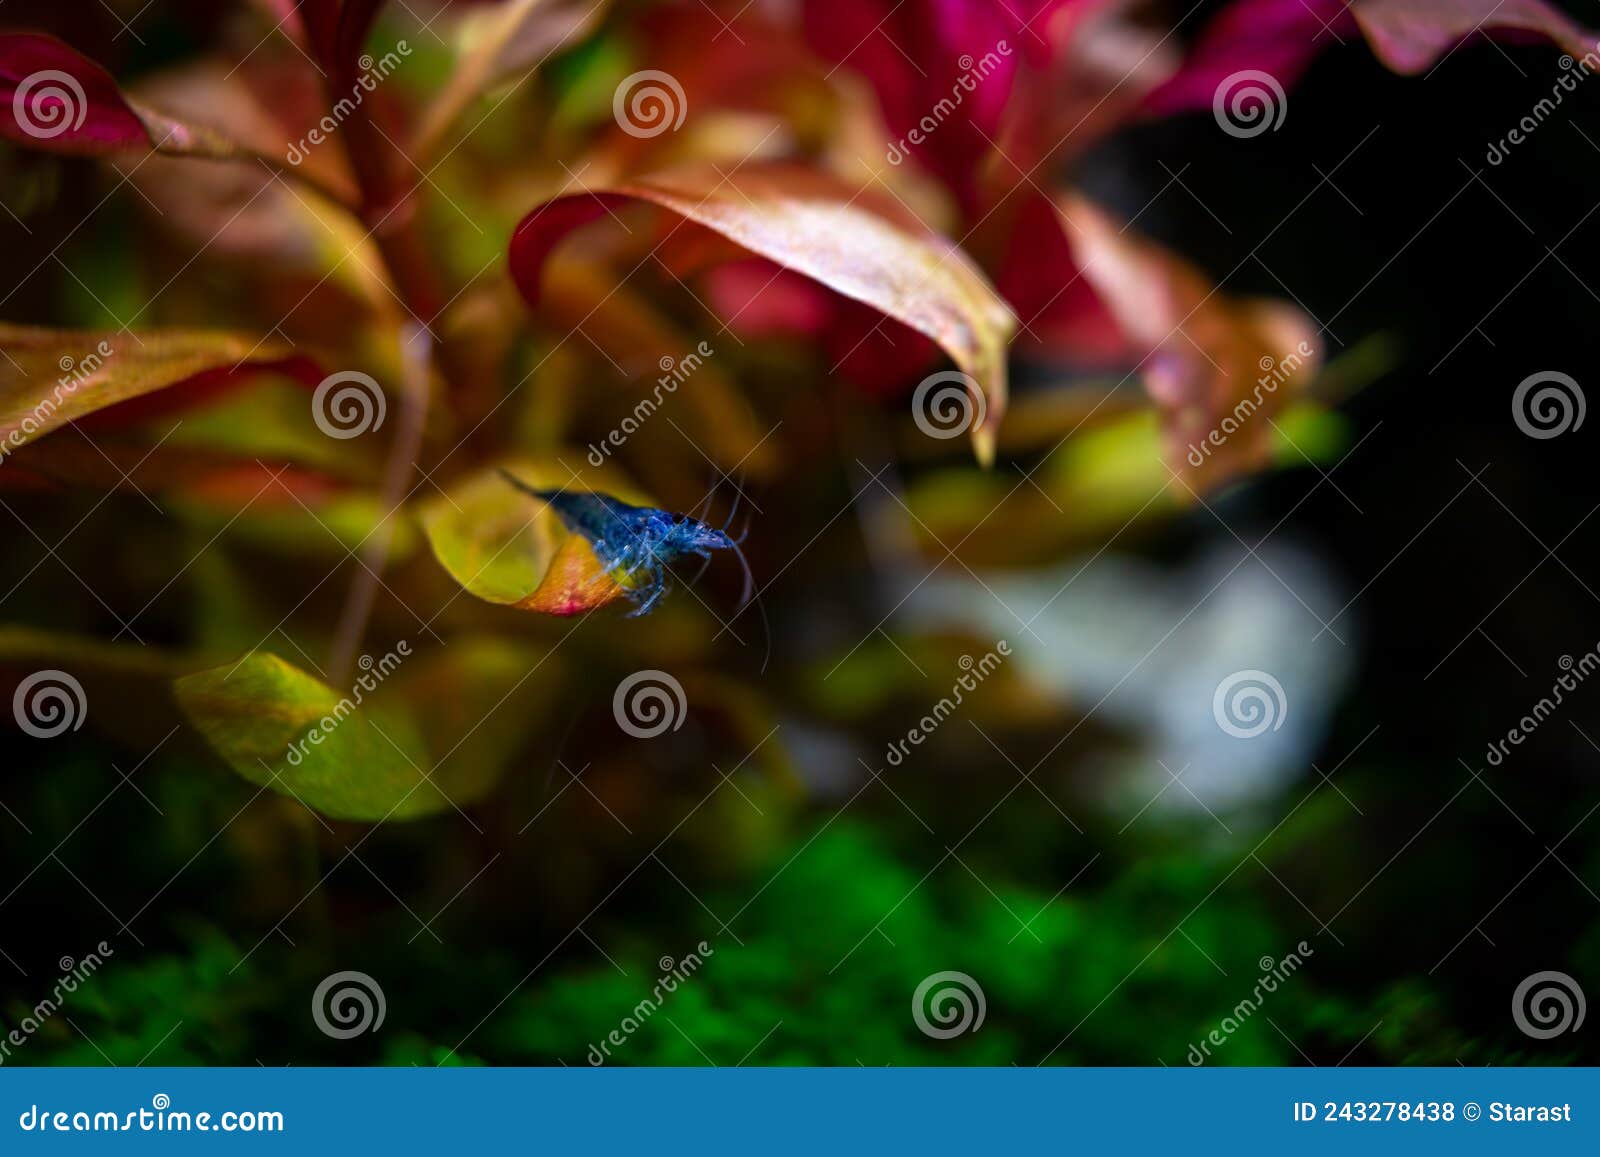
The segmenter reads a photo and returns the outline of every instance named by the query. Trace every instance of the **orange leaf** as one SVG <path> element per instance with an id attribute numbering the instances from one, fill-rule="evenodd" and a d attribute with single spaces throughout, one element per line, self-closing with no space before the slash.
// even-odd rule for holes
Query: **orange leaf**
<path id="1" fill-rule="evenodd" d="M 1224 293 L 1190 262 L 1125 229 L 1086 199 L 1070 193 L 1060 200 L 1084 273 L 1136 346 L 1147 390 L 1163 413 L 1169 459 L 1173 468 L 1209 488 L 1266 463 L 1273 420 L 1298 385 L 1314 374 L 1322 358 L 1318 326 L 1298 308 L 1270 299 L 1238 298 Z"/>
<path id="2" fill-rule="evenodd" d="M 202 393 L 214 391 L 241 370 L 277 366 L 295 369 L 297 376 L 315 381 L 315 370 L 287 344 L 234 331 L 176 330 L 97 332 L 55 330 L 0 323 L 0 457 L 69 423 L 117 404 L 146 397 L 199 378 L 205 383 Z"/>
<path id="3" fill-rule="evenodd" d="M 572 230 L 630 202 L 646 202 L 680 218 L 669 236 L 690 223 L 733 241 L 742 248 L 810 278 L 845 297 L 863 303 L 939 343 L 967 376 L 978 416 L 970 429 L 979 460 L 989 461 L 1006 402 L 1006 349 L 1016 323 L 1012 314 L 971 260 L 951 242 L 928 229 L 901 206 L 814 170 L 776 165 L 747 167 L 727 174 L 711 169 L 674 170 L 548 201 L 523 218 L 513 238 L 509 255 L 514 278 L 529 303 L 538 305 L 544 267 L 551 252 Z"/>

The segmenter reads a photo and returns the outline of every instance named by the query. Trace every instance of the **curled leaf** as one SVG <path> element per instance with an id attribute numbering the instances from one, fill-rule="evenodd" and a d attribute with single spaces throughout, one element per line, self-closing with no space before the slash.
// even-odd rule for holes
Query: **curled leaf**
<path id="1" fill-rule="evenodd" d="M 1285 89 L 1292 87 L 1324 48 L 1356 30 L 1347 0 L 1235 0 L 1213 16 L 1176 72 L 1146 97 L 1145 111 L 1158 116 L 1185 111 L 1211 108 L 1223 86 L 1238 72 L 1264 72 Z"/>
<path id="2" fill-rule="evenodd" d="M 314 245 L 328 253 L 318 277 L 361 241 L 362 234 L 344 214 L 279 177 L 288 172 L 343 206 L 355 203 L 356 187 L 343 152 L 337 148 L 306 148 L 298 112 L 272 102 L 293 77 L 282 65 L 265 60 L 230 69 L 223 61 L 203 59 L 144 78 L 129 87 L 130 97 L 189 122 L 211 125 L 249 155 L 269 159 L 271 166 L 255 163 L 198 166 L 181 157 L 139 155 L 120 158 L 117 166 L 153 203 L 161 225 L 209 251 L 214 247 L 277 266 L 306 264 L 307 251 Z M 345 223 L 335 236 L 334 220 Z"/>
<path id="3" fill-rule="evenodd" d="M 675 241 L 684 223 L 814 280 L 849 299 L 863 303 L 939 343 L 967 376 L 981 417 L 970 429 L 979 458 L 988 461 L 1007 400 L 1005 352 L 1016 320 L 974 264 L 953 244 L 924 226 L 905 209 L 812 169 L 756 165 L 725 174 L 712 169 L 676 170 L 550 200 L 529 213 L 518 226 L 509 250 L 513 276 L 529 304 L 539 304 L 544 267 L 553 249 L 574 229 L 631 202 L 645 202 L 679 218 L 667 234 Z"/>
<path id="4" fill-rule="evenodd" d="M 58 39 L 37 32 L 0 32 L 0 134 L 27 146 L 55 151 L 95 155 L 130 149 L 158 149 L 165 152 L 216 157 L 238 155 L 232 143 L 204 128 L 176 121 L 127 98 L 105 69 Z"/>
<path id="5" fill-rule="evenodd" d="M 545 614 L 574 615 L 603 606 L 624 595 L 623 588 L 601 565 L 586 540 L 567 531 L 547 506 L 510 485 L 498 470 L 484 470 L 423 504 L 418 515 L 437 560 L 463 588 L 484 601 Z M 561 466 L 516 461 L 506 468 L 518 478 L 534 486 L 590 488 Z M 627 499 L 626 488 L 607 491 Z"/>

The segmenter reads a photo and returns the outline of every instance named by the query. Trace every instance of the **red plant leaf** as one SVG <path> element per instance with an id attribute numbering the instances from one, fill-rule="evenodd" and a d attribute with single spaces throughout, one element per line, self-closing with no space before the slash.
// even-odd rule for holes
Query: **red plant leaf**
<path id="1" fill-rule="evenodd" d="M 940 348 L 927 337 L 859 302 L 838 296 L 814 281 L 765 259 L 743 258 L 742 250 L 737 258 L 705 271 L 705 300 L 738 333 L 753 338 L 793 337 L 817 343 L 835 372 L 876 396 L 892 397 L 935 368 L 941 356 Z"/>
<path id="2" fill-rule="evenodd" d="M 803 6 L 806 40 L 825 61 L 860 73 L 873 89 L 892 139 L 891 164 L 910 154 L 954 191 L 966 209 L 976 205 L 979 166 L 991 155 L 1022 57 L 1044 42 L 1038 30 L 1046 27 L 1062 0 L 1024 0 L 999 4 L 989 0 L 812 0 Z"/>
<path id="3" fill-rule="evenodd" d="M 300 6 L 301 18 L 314 53 L 330 72 L 332 80 L 339 80 L 353 74 L 362 47 L 384 0 L 305 0 Z"/>
<path id="4" fill-rule="evenodd" d="M 1028 190 L 1020 194 L 1012 231 L 995 280 L 999 289 L 1020 317 L 1028 318 L 1027 337 L 1018 340 L 1046 355 L 1070 358 L 1080 364 L 1101 366 L 1118 364 L 1128 352 L 1129 342 L 1120 325 L 1080 269 L 1057 206 L 1045 193 Z"/>
<path id="5" fill-rule="evenodd" d="M 937 342 L 969 377 L 981 418 L 970 428 L 979 459 L 988 462 L 1006 401 L 1006 349 L 1016 320 L 974 264 L 951 242 L 926 228 L 901 206 L 870 196 L 820 172 L 791 166 L 760 166 L 725 175 L 713 169 L 688 169 L 656 174 L 596 190 L 559 197 L 536 208 L 519 224 L 510 246 L 511 272 L 528 303 L 538 305 L 544 267 L 552 250 L 575 228 L 630 202 L 645 202 L 681 219 L 669 230 L 669 238 L 687 225 L 710 231 L 751 253 L 814 280 L 846 298 L 863 304 Z"/>
<path id="6" fill-rule="evenodd" d="M 320 509 L 340 495 L 352 492 L 346 479 L 277 459 L 242 461 L 222 453 L 163 445 L 152 449 L 148 439 L 99 433 L 91 440 L 58 437 L 33 443 L 0 468 L 0 490 L 58 490 L 66 486 L 104 493 L 111 491 L 169 496 L 216 510 L 232 512 L 255 507 L 303 513 L 307 508 Z"/>
<path id="7" fill-rule="evenodd" d="M 152 150 L 168 156 L 264 163 L 276 172 L 298 180 L 339 204 L 351 205 L 354 196 L 343 173 L 328 173 L 322 163 L 302 169 L 287 163 L 282 150 L 254 141 L 242 142 L 200 121 L 170 115 L 124 92 L 108 71 L 61 41 L 41 33 L 0 32 L 0 135 L 30 148 L 66 154 L 105 156 Z"/>

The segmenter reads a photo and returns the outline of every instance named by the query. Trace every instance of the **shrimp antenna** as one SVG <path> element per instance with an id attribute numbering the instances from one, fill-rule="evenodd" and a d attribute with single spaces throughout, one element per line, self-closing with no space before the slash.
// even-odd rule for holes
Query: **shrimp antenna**
<path id="1" fill-rule="evenodd" d="M 712 558 L 708 555 L 701 563 L 694 575 L 689 581 L 690 586 L 697 584 L 711 564 Z"/>
<path id="2" fill-rule="evenodd" d="M 763 605 L 756 590 L 752 570 L 744 553 L 738 543 L 733 543 L 731 547 L 743 570 L 744 583 L 739 606 L 739 610 L 754 601 L 762 624 L 765 643 L 765 651 L 760 671 L 764 674 L 770 661 L 772 641 L 770 627 Z"/>
<path id="3" fill-rule="evenodd" d="M 502 468 L 497 471 L 506 481 L 516 489 L 539 500 L 547 505 L 553 506 L 553 498 L 561 496 L 568 491 L 566 486 L 550 489 L 541 489 L 524 482 L 508 470 Z"/>
<path id="4" fill-rule="evenodd" d="M 705 515 L 709 513 L 710 505 L 718 487 L 715 482 L 711 488 L 689 516 L 698 521 L 704 521 Z"/>
<path id="5" fill-rule="evenodd" d="M 726 520 L 722 528 L 725 532 L 727 527 L 731 524 L 738 511 L 742 495 L 742 491 L 736 482 L 734 485 L 735 497 L 731 506 Z"/>
<path id="6" fill-rule="evenodd" d="M 543 498 L 541 493 L 506 469 L 502 468 L 497 471 L 504 479 L 516 489 L 533 496 Z"/>

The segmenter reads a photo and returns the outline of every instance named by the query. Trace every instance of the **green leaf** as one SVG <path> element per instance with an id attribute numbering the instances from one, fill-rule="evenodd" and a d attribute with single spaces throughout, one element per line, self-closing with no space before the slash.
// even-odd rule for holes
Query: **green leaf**
<path id="1" fill-rule="evenodd" d="M 426 759 L 419 730 L 409 718 L 339 692 L 274 655 L 260 652 L 249 655 L 236 666 L 214 668 L 178 679 L 174 687 L 180 706 L 209 742 L 244 779 L 288 795 L 333 818 L 370 821 L 413 818 L 435 812 L 450 805 L 421 775 Z"/>
<path id="2" fill-rule="evenodd" d="M 583 537 L 570 534 L 547 506 L 509 484 L 496 468 L 475 473 L 443 494 L 424 502 L 418 512 L 424 531 L 438 561 L 468 592 L 488 602 L 544 613 L 569 616 L 595 609 L 621 597 L 623 589 L 603 568 Z M 648 501 L 610 472 L 593 471 L 581 477 L 561 465 L 524 460 L 507 463 L 506 470 L 531 486 L 602 490 L 628 502 Z"/>
<path id="3" fill-rule="evenodd" d="M 255 651 L 235 665 L 214 668 L 177 679 L 174 692 L 183 711 L 228 764 L 246 780 L 296 799 L 330 818 L 367 822 L 415 819 L 471 805 L 495 788 L 508 759 L 536 725 L 547 719 L 548 689 L 560 684 L 557 663 L 520 645 L 496 639 L 467 638 L 420 657 L 403 641 L 378 660 L 363 656 L 361 674 L 349 693 L 340 692 L 275 655 Z"/>

